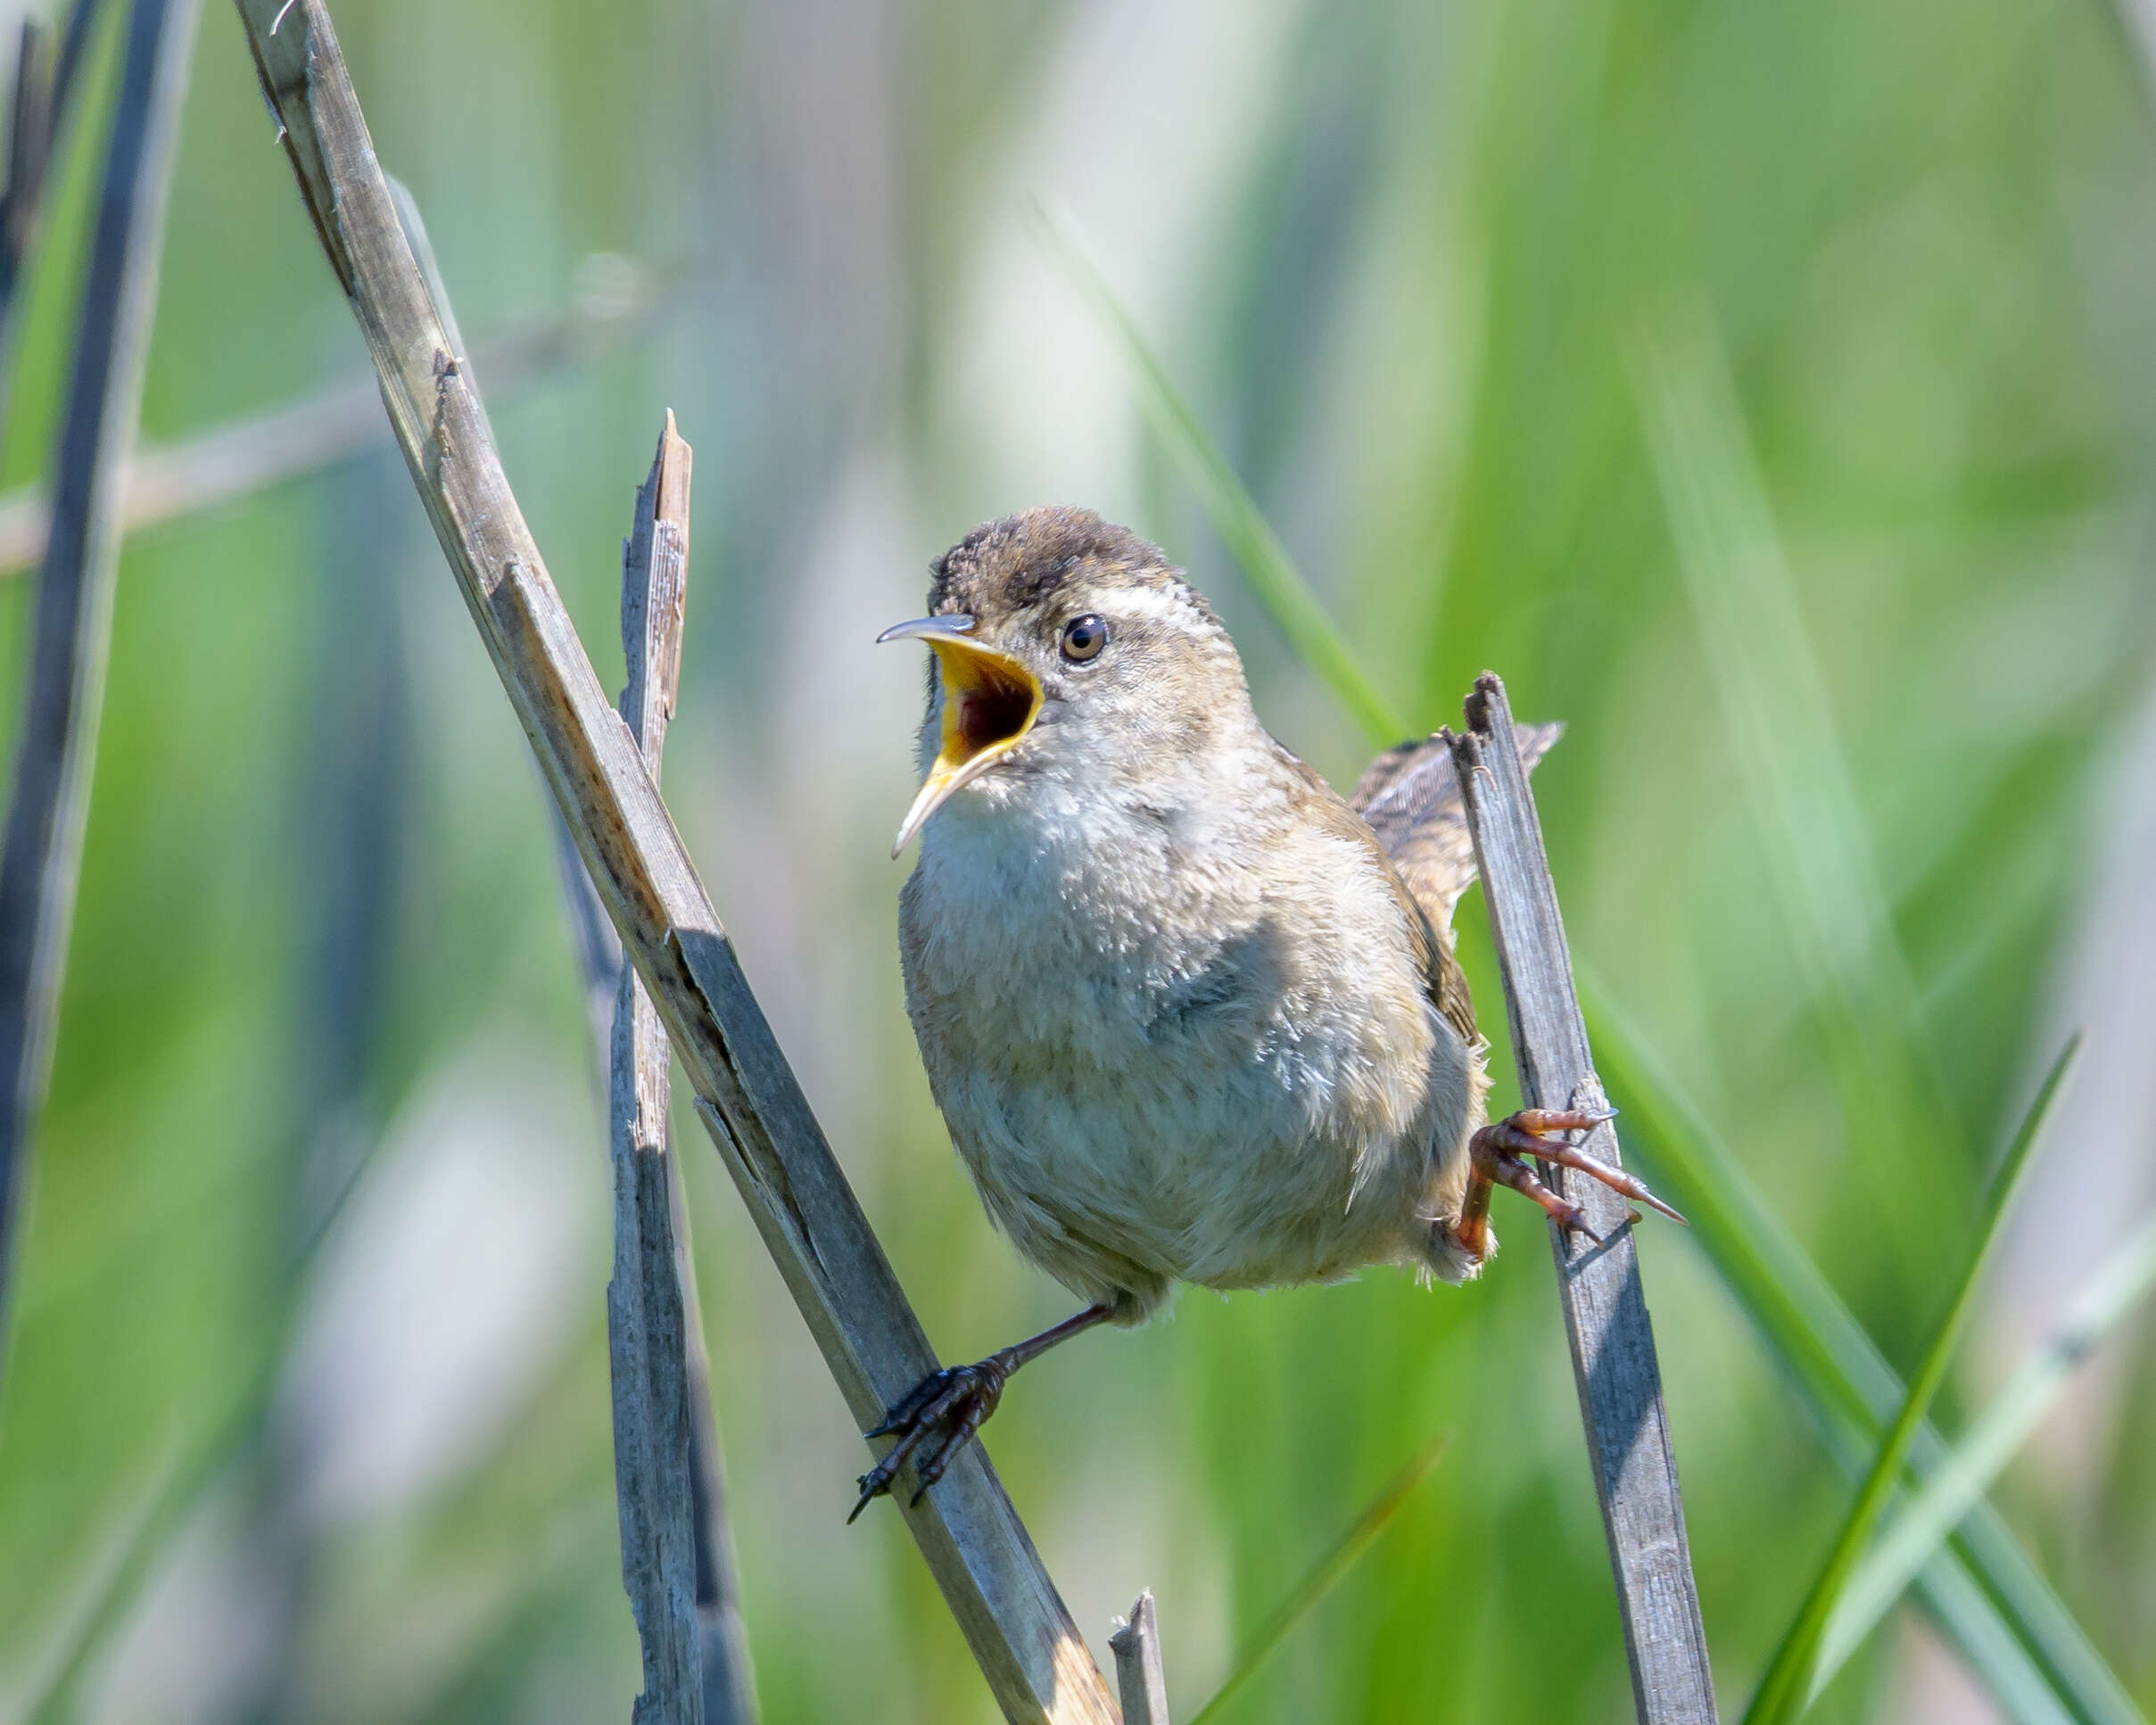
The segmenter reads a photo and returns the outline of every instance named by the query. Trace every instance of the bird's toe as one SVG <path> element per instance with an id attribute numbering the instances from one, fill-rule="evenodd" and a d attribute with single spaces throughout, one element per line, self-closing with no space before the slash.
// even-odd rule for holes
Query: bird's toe
<path id="1" fill-rule="evenodd" d="M 916 1457 L 914 1504 L 933 1486 L 998 1405 L 1008 1373 L 994 1358 L 973 1365 L 945 1367 L 930 1374 L 887 1414 L 884 1421 L 863 1435 L 868 1438 L 895 1437 L 894 1445 L 870 1471 L 858 1478 L 860 1493 L 847 1520 L 853 1522 L 875 1498 L 890 1492 L 898 1473 L 909 1460 Z"/>

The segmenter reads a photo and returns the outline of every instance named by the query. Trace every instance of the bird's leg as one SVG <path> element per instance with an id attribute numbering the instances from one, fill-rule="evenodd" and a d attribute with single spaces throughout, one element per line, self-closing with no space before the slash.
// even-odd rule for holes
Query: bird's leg
<path id="1" fill-rule="evenodd" d="M 992 1354 L 977 1364 L 944 1368 L 929 1374 L 889 1412 L 882 1423 L 863 1435 L 869 1439 L 894 1435 L 899 1440 L 870 1472 L 859 1478 L 860 1496 L 848 1518 L 849 1524 L 875 1497 L 888 1492 L 899 1470 L 940 1427 L 945 1435 L 916 1463 L 914 1504 L 941 1478 L 951 1460 L 996 1408 L 1009 1375 L 1045 1351 L 1109 1318 L 1114 1307 L 1105 1302 L 1095 1305 L 1033 1336 Z"/>
<path id="2" fill-rule="evenodd" d="M 1615 1112 L 1523 1110 L 1478 1130 L 1470 1140 L 1471 1174 L 1469 1189 L 1453 1234 L 1461 1245 L 1479 1257 L 1485 1248 L 1488 1201 L 1492 1184 L 1507 1185 L 1533 1201 L 1564 1228 L 1578 1230 L 1601 1244 L 1581 1208 L 1568 1202 L 1540 1180 L 1524 1159 L 1531 1155 L 1544 1162 L 1579 1169 L 1634 1201 L 1642 1203 L 1682 1224 L 1686 1218 L 1658 1198 L 1636 1176 L 1588 1155 L 1569 1142 L 1548 1135 L 1590 1128 L 1613 1117 Z"/>

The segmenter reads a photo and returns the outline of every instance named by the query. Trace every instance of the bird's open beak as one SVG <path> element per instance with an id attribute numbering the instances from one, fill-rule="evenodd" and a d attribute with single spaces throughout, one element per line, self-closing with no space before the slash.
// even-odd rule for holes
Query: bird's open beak
<path id="1" fill-rule="evenodd" d="M 1016 659 L 969 638 L 975 619 L 955 614 L 903 622 L 883 631 L 877 642 L 914 639 L 929 644 L 938 658 L 944 692 L 939 751 L 895 840 L 892 854 L 896 858 L 925 821 L 946 798 L 990 766 L 1024 738 L 1040 711 L 1044 695 L 1037 677 Z"/>

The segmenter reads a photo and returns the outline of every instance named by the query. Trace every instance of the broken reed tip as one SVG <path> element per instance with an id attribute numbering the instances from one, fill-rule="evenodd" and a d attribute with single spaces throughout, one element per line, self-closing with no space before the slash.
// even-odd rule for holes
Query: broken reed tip
<path id="1" fill-rule="evenodd" d="M 1494 699 L 1501 703 L 1504 699 L 1504 685 L 1496 673 L 1486 670 L 1476 678 L 1473 689 L 1463 703 L 1465 721 L 1471 732 L 1486 734 L 1490 729 L 1490 704 Z"/>
<path id="2" fill-rule="evenodd" d="M 1112 1651 L 1119 1655 L 1134 1652 L 1139 1644 L 1152 1634 L 1157 1622 L 1153 1597 L 1149 1589 L 1140 1590 L 1128 1616 L 1112 1619 L 1109 1644 Z"/>

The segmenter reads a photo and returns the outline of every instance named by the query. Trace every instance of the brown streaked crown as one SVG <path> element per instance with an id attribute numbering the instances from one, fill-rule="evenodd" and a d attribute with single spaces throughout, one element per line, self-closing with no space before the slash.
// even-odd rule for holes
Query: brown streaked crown
<path id="1" fill-rule="evenodd" d="M 965 613 L 988 626 L 1014 613 L 1030 610 L 1053 600 L 1061 589 L 1075 584 L 1150 586 L 1178 594 L 1217 628 L 1219 621 L 1209 604 L 1158 548 L 1128 528 L 1110 523 L 1088 509 L 1061 507 L 1041 507 L 980 524 L 931 564 L 930 611 L 937 614 Z"/>

